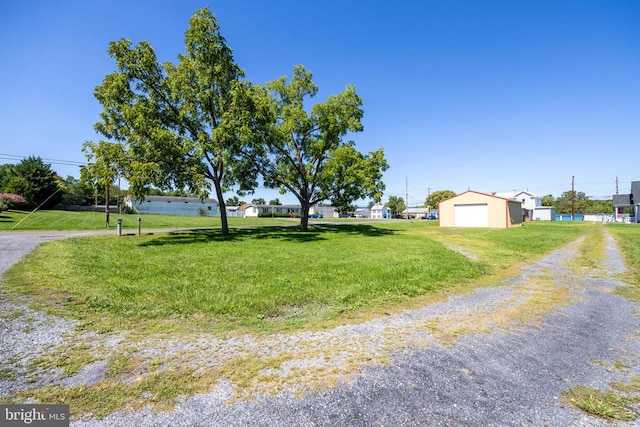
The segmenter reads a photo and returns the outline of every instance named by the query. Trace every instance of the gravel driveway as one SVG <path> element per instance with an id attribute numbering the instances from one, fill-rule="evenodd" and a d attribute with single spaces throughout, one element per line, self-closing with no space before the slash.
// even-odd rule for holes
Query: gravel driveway
<path id="1" fill-rule="evenodd" d="M 556 251 L 502 283 L 415 310 L 411 310 L 355 325 L 346 325 L 329 330 L 262 337 L 240 336 L 222 339 L 204 334 L 197 337 L 174 339 L 150 338 L 139 344 L 140 373 L 145 373 L 145 362 L 161 355 L 172 361 L 157 369 L 169 369 L 172 362 L 204 369 L 243 356 L 273 357 L 283 353 L 289 356 L 279 367 L 261 372 L 266 380 L 255 379 L 248 394 L 222 378 L 209 393 L 183 399 L 171 412 L 157 412 L 149 407 L 133 413 L 114 413 L 98 421 L 88 416 L 71 424 L 78 426 L 384 426 L 593 426 L 640 425 L 636 422 L 612 422 L 590 416 L 569 406 L 562 397 L 562 391 L 579 384 L 606 390 L 611 382 L 628 382 L 632 376 L 640 375 L 639 319 L 636 305 L 613 293 L 624 267 L 612 236 L 607 235 L 607 262 L 596 272 L 567 267 L 579 245 L 578 241 Z M 28 360 L 53 347 L 88 338 L 72 332 L 73 322 L 36 312 L 0 299 L 1 366 L 24 373 Z M 60 234 L 0 234 L 0 273 L 42 241 L 60 238 Z M 75 377 L 65 378 L 58 372 L 44 372 L 31 380 L 38 384 L 94 384 L 106 373 L 105 361 L 91 363 Z M 33 385 L 19 375 L 0 378 L 0 396 Z M 126 343 L 126 335 L 104 337 L 91 335 L 92 343 L 99 342 L 101 351 L 114 351 Z"/>

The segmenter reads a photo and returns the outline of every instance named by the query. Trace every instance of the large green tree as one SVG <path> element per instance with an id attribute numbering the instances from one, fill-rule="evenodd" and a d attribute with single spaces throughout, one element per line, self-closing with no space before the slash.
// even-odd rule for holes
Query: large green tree
<path id="1" fill-rule="evenodd" d="M 108 229 L 110 221 L 110 189 L 116 178 L 121 175 L 130 176 L 123 146 L 118 143 L 103 141 L 96 143 L 89 141 L 83 145 L 83 150 L 86 154 L 88 162 L 87 166 L 81 167 L 81 180 L 96 189 L 104 191 L 105 201 L 105 225 Z"/>
<path id="2" fill-rule="evenodd" d="M 0 192 L 4 191 L 5 186 L 7 185 L 11 178 L 12 170 L 12 169 L 14 165 L 10 164 L 2 164 L 4 165 L 0 165 Z"/>
<path id="3" fill-rule="evenodd" d="M 542 206 L 554 206 L 555 204 L 555 200 L 553 196 L 554 195 L 549 194 L 542 197 L 541 202 Z"/>
<path id="4" fill-rule="evenodd" d="M 572 205 L 574 214 L 588 214 L 613 213 L 613 205 L 611 200 L 592 200 L 583 192 L 578 191 L 574 192 L 570 190 L 562 193 L 555 201 L 556 212 L 559 214 L 568 214 L 572 213 Z"/>
<path id="5" fill-rule="evenodd" d="M 571 214 L 569 213 L 584 214 L 587 210 L 588 198 L 584 192 L 573 192 L 571 190 L 563 192 L 555 201 L 556 212 L 560 214 Z"/>
<path id="6" fill-rule="evenodd" d="M 311 73 L 301 65 L 294 67 L 290 82 L 285 76 L 267 84 L 268 94 L 253 91 L 253 98 L 258 108 L 267 103 L 258 100 L 271 98 L 276 115 L 276 125 L 261 141 L 267 153 L 260 152 L 260 145 L 253 147 L 254 151 L 248 156 L 263 176 L 265 187 L 279 188 L 282 193 L 290 192 L 299 200 L 302 212 L 300 226 L 301 231 L 308 231 L 309 210 L 312 205 L 330 199 L 335 206 L 347 206 L 356 200 L 366 196 L 379 201 L 385 187 L 382 181 L 382 174 L 388 167 L 381 148 L 365 155 L 356 150 L 354 142 L 343 140 L 347 133 L 363 131 L 361 120 L 363 115 L 362 100 L 357 94 L 353 86 L 347 86 L 345 91 L 337 95 L 329 96 L 327 100 L 316 104 L 309 109 L 305 109 L 305 100 L 316 95 L 318 88 L 313 82 Z"/>
<path id="7" fill-rule="evenodd" d="M 124 145 L 127 164 L 126 170 L 131 192 L 135 198 L 142 199 L 149 186 L 153 185 L 161 189 L 185 188 L 204 199 L 213 186 L 220 208 L 222 232 L 228 234 L 228 224 L 223 193 L 236 184 L 240 191 L 251 191 L 257 184 L 257 175 L 240 155 L 240 148 L 246 141 L 249 126 L 252 130 L 273 119 L 261 114 L 271 112 L 269 108 L 256 111 L 246 110 L 256 106 L 246 94 L 251 91 L 251 85 L 243 81 L 244 72 L 234 61 L 232 53 L 220 31 L 216 18 L 207 7 L 196 12 L 189 21 L 189 27 L 185 34 L 185 53 L 178 56 L 178 64 L 168 62 L 160 64 L 151 45 L 146 40 L 134 46 L 126 39 L 110 43 L 108 53 L 116 62 L 116 71 L 106 76 L 102 84 L 96 88 L 95 95 L 102 105 L 101 121 L 95 127 L 101 134 Z"/>
<path id="8" fill-rule="evenodd" d="M 398 196 L 390 196 L 388 201 L 386 205 L 391 212 L 392 215 L 397 215 L 402 213 L 407 208 L 405 204 L 405 202 L 403 198 Z"/>
<path id="9" fill-rule="evenodd" d="M 59 185 L 63 188 L 62 203 L 66 205 L 76 205 L 89 206 L 93 203 L 95 190 L 91 185 L 72 176 L 67 176 L 67 178 L 59 181 Z"/>
<path id="10" fill-rule="evenodd" d="M 457 195 L 453 190 L 439 190 L 429 194 L 424 207 L 434 208 L 433 209 L 437 208 L 440 202 L 451 198 Z"/>
<path id="11" fill-rule="evenodd" d="M 10 168 L 3 168 L 3 174 L 7 174 L 2 180 L 6 182 L 1 192 L 17 194 L 22 196 L 26 199 L 28 208 L 33 208 L 42 205 L 43 208 L 50 208 L 60 202 L 62 195 L 56 172 L 51 169 L 51 165 L 46 163 L 39 157 L 30 156 Z"/>

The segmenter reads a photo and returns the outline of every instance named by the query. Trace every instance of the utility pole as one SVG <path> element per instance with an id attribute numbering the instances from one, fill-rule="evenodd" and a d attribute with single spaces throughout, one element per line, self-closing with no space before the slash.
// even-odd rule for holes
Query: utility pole
<path id="1" fill-rule="evenodd" d="M 427 204 L 427 211 L 428 217 L 430 214 L 430 187 L 428 187 L 428 191 Z"/>
<path id="2" fill-rule="evenodd" d="M 408 201 L 408 179 L 409 178 L 405 177 L 405 201 L 406 199 L 405 203 L 407 214 L 407 219 L 409 219 L 409 213 L 408 208 L 409 210 Z"/>
<path id="3" fill-rule="evenodd" d="M 574 218 L 574 212 L 575 214 L 574 207 L 575 196 L 574 185 L 574 176 L 572 176 L 572 187 L 571 206 L 571 219 L 573 222 Z"/>
<path id="4" fill-rule="evenodd" d="M 616 177 L 616 193 L 614 194 L 618 195 L 619 194 L 618 191 L 618 177 Z"/>

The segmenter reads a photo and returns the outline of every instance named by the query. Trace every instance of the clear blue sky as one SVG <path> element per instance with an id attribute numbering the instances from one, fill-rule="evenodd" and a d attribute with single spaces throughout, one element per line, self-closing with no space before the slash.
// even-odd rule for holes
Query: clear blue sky
<path id="1" fill-rule="evenodd" d="M 409 195 L 409 206 L 423 203 L 429 190 L 500 192 L 516 189 L 557 196 L 569 189 L 574 175 L 577 190 L 595 198 L 607 198 L 615 193 L 615 181 L 618 176 L 620 193 L 628 193 L 631 181 L 640 179 L 640 2 L 608 0 L 402 1 L 327 0 L 310 2 L 296 0 L 192 1 L 54 1 L 8 0 L 0 2 L 0 163 L 11 163 L 21 156 L 37 155 L 47 160 L 60 175 L 79 176 L 77 163 L 85 161 L 80 147 L 84 141 L 101 139 L 92 129 L 101 109 L 92 91 L 115 66 L 106 52 L 108 42 L 123 37 L 151 42 L 162 61 L 174 61 L 182 50 L 187 21 L 196 9 L 211 6 L 237 62 L 255 84 L 291 74 L 292 66 L 303 63 L 312 72 L 320 90 L 317 101 L 344 90 L 346 84 L 355 85 L 364 102 L 364 132 L 353 136 L 359 151 L 371 151 L 383 146 L 390 168 L 383 177 L 387 187 L 384 198 Z M 275 194 L 259 188 L 256 194 L 268 200 Z M 296 198 L 287 194 L 279 200 L 293 204 Z"/>

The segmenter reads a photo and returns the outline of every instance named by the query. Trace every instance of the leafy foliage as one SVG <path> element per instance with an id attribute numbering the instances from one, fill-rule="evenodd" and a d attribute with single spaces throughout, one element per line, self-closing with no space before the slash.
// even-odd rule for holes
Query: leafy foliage
<path id="1" fill-rule="evenodd" d="M 550 194 L 548 195 L 543 196 L 541 200 L 542 206 L 554 206 L 555 204 L 555 200 L 553 196 L 553 195 Z"/>
<path id="2" fill-rule="evenodd" d="M 361 119 L 363 115 L 362 99 L 357 95 L 354 86 L 347 86 L 345 91 L 337 95 L 329 96 L 326 101 L 314 105 L 309 112 L 305 109 L 305 99 L 316 96 L 319 87 L 312 81 L 312 74 L 299 64 L 293 70 L 293 75 L 290 81 L 285 77 L 268 83 L 267 87 L 273 98 L 270 102 L 275 110 L 277 124 L 263 140 L 266 147 L 266 157 L 255 163 L 263 175 L 265 186 L 291 192 L 299 200 L 302 210 L 300 229 L 306 231 L 308 227 L 308 212 L 313 204 L 330 199 L 335 206 L 348 206 L 357 199 L 367 196 L 379 201 L 385 188 L 382 179 L 382 172 L 388 168 L 382 149 L 364 155 L 355 149 L 355 142 L 342 139 L 349 133 L 362 131 Z M 269 94 L 254 92 L 255 99 L 267 99 Z M 252 158 L 257 159 L 255 151 Z"/>
<path id="3" fill-rule="evenodd" d="M 19 195 L 8 193 L 0 193 L 0 211 L 15 208 L 21 205 L 26 205 L 26 201 L 25 198 Z"/>
<path id="4" fill-rule="evenodd" d="M 611 200 L 590 200 L 588 196 L 583 192 L 575 192 L 575 196 L 571 190 L 570 190 L 562 193 L 560 197 L 556 198 L 553 206 L 556 206 L 556 212 L 560 214 L 565 213 L 572 213 L 572 198 L 573 200 L 573 209 L 576 214 L 613 213 L 613 206 Z"/>
<path id="5" fill-rule="evenodd" d="M 58 182 L 63 189 L 63 193 L 61 203 L 65 205 L 79 205 L 86 206 L 91 205 L 94 201 L 95 190 L 87 183 L 77 179 L 72 176 L 67 176 L 67 178 Z"/>
<path id="6" fill-rule="evenodd" d="M 226 200 L 226 205 L 231 206 L 240 206 L 245 204 L 246 202 L 242 200 L 240 200 L 238 196 L 234 196 L 229 198 Z"/>
<path id="7" fill-rule="evenodd" d="M 220 31 L 216 18 L 207 8 L 196 11 L 190 20 L 185 36 L 185 54 L 178 55 L 178 65 L 169 62 L 160 64 L 151 45 L 143 41 L 134 46 L 126 39 L 109 43 L 109 55 L 116 60 L 116 71 L 106 76 L 102 84 L 96 88 L 95 95 L 102 105 L 101 121 L 95 127 L 102 134 L 124 145 L 126 156 L 126 166 L 123 170 L 131 186 L 131 193 L 138 199 L 142 199 L 151 184 L 160 188 L 188 188 L 191 193 L 206 197 L 213 184 L 220 207 L 223 233 L 229 233 L 223 195 L 225 190 L 237 183 L 242 191 L 249 191 L 256 186 L 256 173 L 251 173 L 250 164 L 240 159 L 240 149 L 247 134 L 246 128 L 251 125 L 260 126 L 262 120 L 271 120 L 252 108 L 248 93 L 251 89 L 251 84 L 240 82 L 245 73 L 234 62 L 231 51 Z"/>
<path id="8" fill-rule="evenodd" d="M 10 167 L 2 167 L 4 177 L 2 181 L 6 182 L 1 190 L 6 193 L 16 194 L 22 196 L 26 201 L 26 208 L 33 208 L 43 203 L 43 208 L 49 208 L 57 204 L 61 199 L 60 186 L 59 188 L 57 174 L 51 169 L 51 165 L 44 163 L 40 157 L 31 156 L 24 159 L 19 163 Z"/>
<path id="9" fill-rule="evenodd" d="M 442 201 L 449 199 L 457 195 L 453 190 L 438 190 L 430 194 L 426 201 L 425 206 L 434 209 L 438 208 L 438 204 Z"/>
<path id="10" fill-rule="evenodd" d="M 405 204 L 404 200 L 402 197 L 394 196 L 390 196 L 388 202 L 387 201 L 387 206 L 391 212 L 392 215 L 396 215 L 401 213 L 407 208 Z"/>

